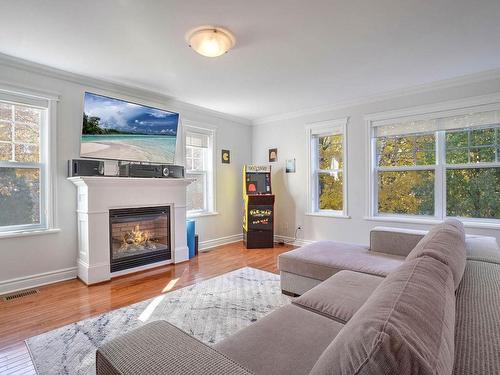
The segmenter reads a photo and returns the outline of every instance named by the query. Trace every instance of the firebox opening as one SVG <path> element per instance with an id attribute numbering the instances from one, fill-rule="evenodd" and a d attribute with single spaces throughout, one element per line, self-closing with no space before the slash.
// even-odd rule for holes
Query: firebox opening
<path id="1" fill-rule="evenodd" d="M 113 272 L 171 259 L 170 213 L 170 207 L 166 206 L 152 207 L 117 209 L 110 210 L 110 248 L 111 272 Z"/>

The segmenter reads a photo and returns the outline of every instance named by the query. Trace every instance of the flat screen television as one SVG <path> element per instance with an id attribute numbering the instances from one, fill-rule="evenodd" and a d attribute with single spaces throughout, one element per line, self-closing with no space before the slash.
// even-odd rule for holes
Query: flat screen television
<path id="1" fill-rule="evenodd" d="M 80 152 L 81 157 L 87 158 L 158 163 L 174 163 L 175 156 L 179 114 L 172 112 L 133 103 L 92 93 L 86 92 L 84 99 L 84 108 Z"/>

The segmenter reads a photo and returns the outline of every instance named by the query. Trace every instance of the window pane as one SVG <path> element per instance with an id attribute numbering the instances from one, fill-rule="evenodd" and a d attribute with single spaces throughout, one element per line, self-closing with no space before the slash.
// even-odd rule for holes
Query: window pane
<path id="1" fill-rule="evenodd" d="M 192 148 L 192 152 L 193 158 L 201 158 L 202 156 L 202 150 L 199 148 Z"/>
<path id="2" fill-rule="evenodd" d="M 424 165 L 431 165 L 435 164 L 435 134 L 422 134 L 420 135 L 414 135 L 390 137 L 378 137 L 376 143 L 378 166 L 401 166 Z"/>
<path id="3" fill-rule="evenodd" d="M 191 174 L 186 174 L 186 178 L 193 178 L 197 180 L 188 185 L 187 192 L 187 211 L 194 210 L 205 210 L 204 198 L 205 186 L 205 175 Z"/>
<path id="4" fill-rule="evenodd" d="M 4 160 L 3 161 L 7 160 L 11 160 L 12 156 L 12 144 L 10 143 L 1 143 L 0 141 L 0 160 Z"/>
<path id="5" fill-rule="evenodd" d="M 0 226 L 4 226 L 30 224 L 40 224 L 40 170 L 34 169 L 0 168 Z"/>
<path id="6" fill-rule="evenodd" d="M 25 123 L 40 124 L 41 110 L 34 108 L 16 105 L 15 108 L 15 121 L 18 122 Z"/>
<path id="7" fill-rule="evenodd" d="M 446 153 L 446 163 L 451 164 L 463 164 L 468 163 L 468 155 L 467 148 L 458 148 L 456 149 L 447 150 Z"/>
<path id="8" fill-rule="evenodd" d="M 434 151 L 435 149 L 435 135 L 433 134 L 425 134 L 421 135 L 416 135 L 415 138 L 415 142 L 417 150 L 426 151 Z"/>
<path id="9" fill-rule="evenodd" d="M 435 164 L 435 151 L 418 151 L 415 153 L 416 161 L 416 165 L 431 165 Z"/>
<path id="10" fill-rule="evenodd" d="M 15 138 L 16 142 L 28 143 L 39 144 L 39 126 L 35 124 L 15 124 Z"/>
<path id="11" fill-rule="evenodd" d="M 484 129 L 469 129 L 458 131 L 450 131 L 446 132 L 446 163 L 451 164 L 482 163 L 486 163 L 498 161 L 497 151 L 499 146 L 498 131 L 498 125 L 493 127 Z"/>
<path id="12" fill-rule="evenodd" d="M 468 145 L 468 131 L 453 131 L 451 132 L 446 132 L 446 149 L 467 147 Z"/>
<path id="13" fill-rule="evenodd" d="M 495 148 L 493 147 L 471 147 L 470 152 L 470 163 L 490 162 L 494 162 L 495 160 Z"/>
<path id="14" fill-rule="evenodd" d="M 434 215 L 434 170 L 424 170 L 422 171 L 414 171 L 378 172 L 378 213 L 386 213 L 412 215 Z"/>
<path id="15" fill-rule="evenodd" d="M 342 172 L 337 173 L 327 174 L 322 173 L 318 175 L 318 191 L 319 197 L 318 202 L 320 210 L 332 210 L 343 211 L 343 187 Z"/>
<path id="16" fill-rule="evenodd" d="M 491 145 L 495 144 L 495 129 L 491 128 L 492 129 L 480 129 L 472 130 L 471 133 L 471 137 L 470 141 L 472 146 Z"/>
<path id="17" fill-rule="evenodd" d="M 11 123 L 7 122 L 1 122 L 0 120 L 0 141 L 11 141 L 12 139 L 12 132 Z"/>
<path id="18" fill-rule="evenodd" d="M 0 120 L 7 120 L 11 121 L 12 119 L 12 104 L 0 103 Z"/>
<path id="19" fill-rule="evenodd" d="M 393 137 L 391 138 L 379 138 L 377 144 L 378 144 L 379 166 L 403 166 L 414 165 L 413 154 L 413 137 Z"/>
<path id="20" fill-rule="evenodd" d="M 500 219 L 500 168 L 469 168 L 467 169 L 449 169 L 446 173 L 447 193 L 447 205 L 446 210 L 448 216 L 468 217 L 479 218 Z"/>
<path id="21" fill-rule="evenodd" d="M 319 169 L 324 170 L 343 169 L 343 154 L 342 150 L 343 144 L 342 145 L 343 139 L 342 133 L 341 134 L 333 135 L 321 137 L 318 137 L 318 145 Z"/>
<path id="22" fill-rule="evenodd" d="M 39 148 L 37 145 L 21 144 L 16 144 L 15 147 L 15 157 L 16 161 L 21 162 L 30 162 L 37 163 L 39 160 Z"/>
<path id="23" fill-rule="evenodd" d="M 203 160 L 200 158 L 194 158 L 192 162 L 192 170 L 202 171 L 203 169 Z"/>

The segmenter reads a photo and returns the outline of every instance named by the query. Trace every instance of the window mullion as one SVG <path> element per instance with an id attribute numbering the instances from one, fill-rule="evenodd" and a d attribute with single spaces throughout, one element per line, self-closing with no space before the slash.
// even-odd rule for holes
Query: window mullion
<path id="1" fill-rule="evenodd" d="M 11 105 L 11 160 L 14 161 L 16 160 L 15 147 L 15 106 L 13 105 Z"/>
<path id="2" fill-rule="evenodd" d="M 446 162 L 446 136 L 444 131 L 438 131 L 436 134 L 436 149 L 437 153 L 436 158 L 435 186 L 435 216 L 443 220 L 446 215 L 446 170 L 445 166 Z"/>

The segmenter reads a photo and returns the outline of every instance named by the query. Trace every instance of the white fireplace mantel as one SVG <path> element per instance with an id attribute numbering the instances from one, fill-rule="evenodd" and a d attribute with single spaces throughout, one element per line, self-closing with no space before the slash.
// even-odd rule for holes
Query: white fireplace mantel
<path id="1" fill-rule="evenodd" d="M 105 177 L 90 176 L 88 177 L 71 177 L 67 179 L 77 186 L 78 203 L 77 207 L 78 225 L 78 277 L 87 284 L 93 284 L 109 280 L 113 276 L 159 266 L 165 264 L 182 262 L 189 259 L 188 253 L 186 231 L 186 187 L 193 181 L 189 179 L 147 178 Z M 109 210 L 119 208 L 144 207 L 149 206 L 170 206 L 171 218 L 171 234 L 172 260 L 154 263 L 152 264 L 114 273 L 110 273 L 110 246 L 109 223 Z"/>

